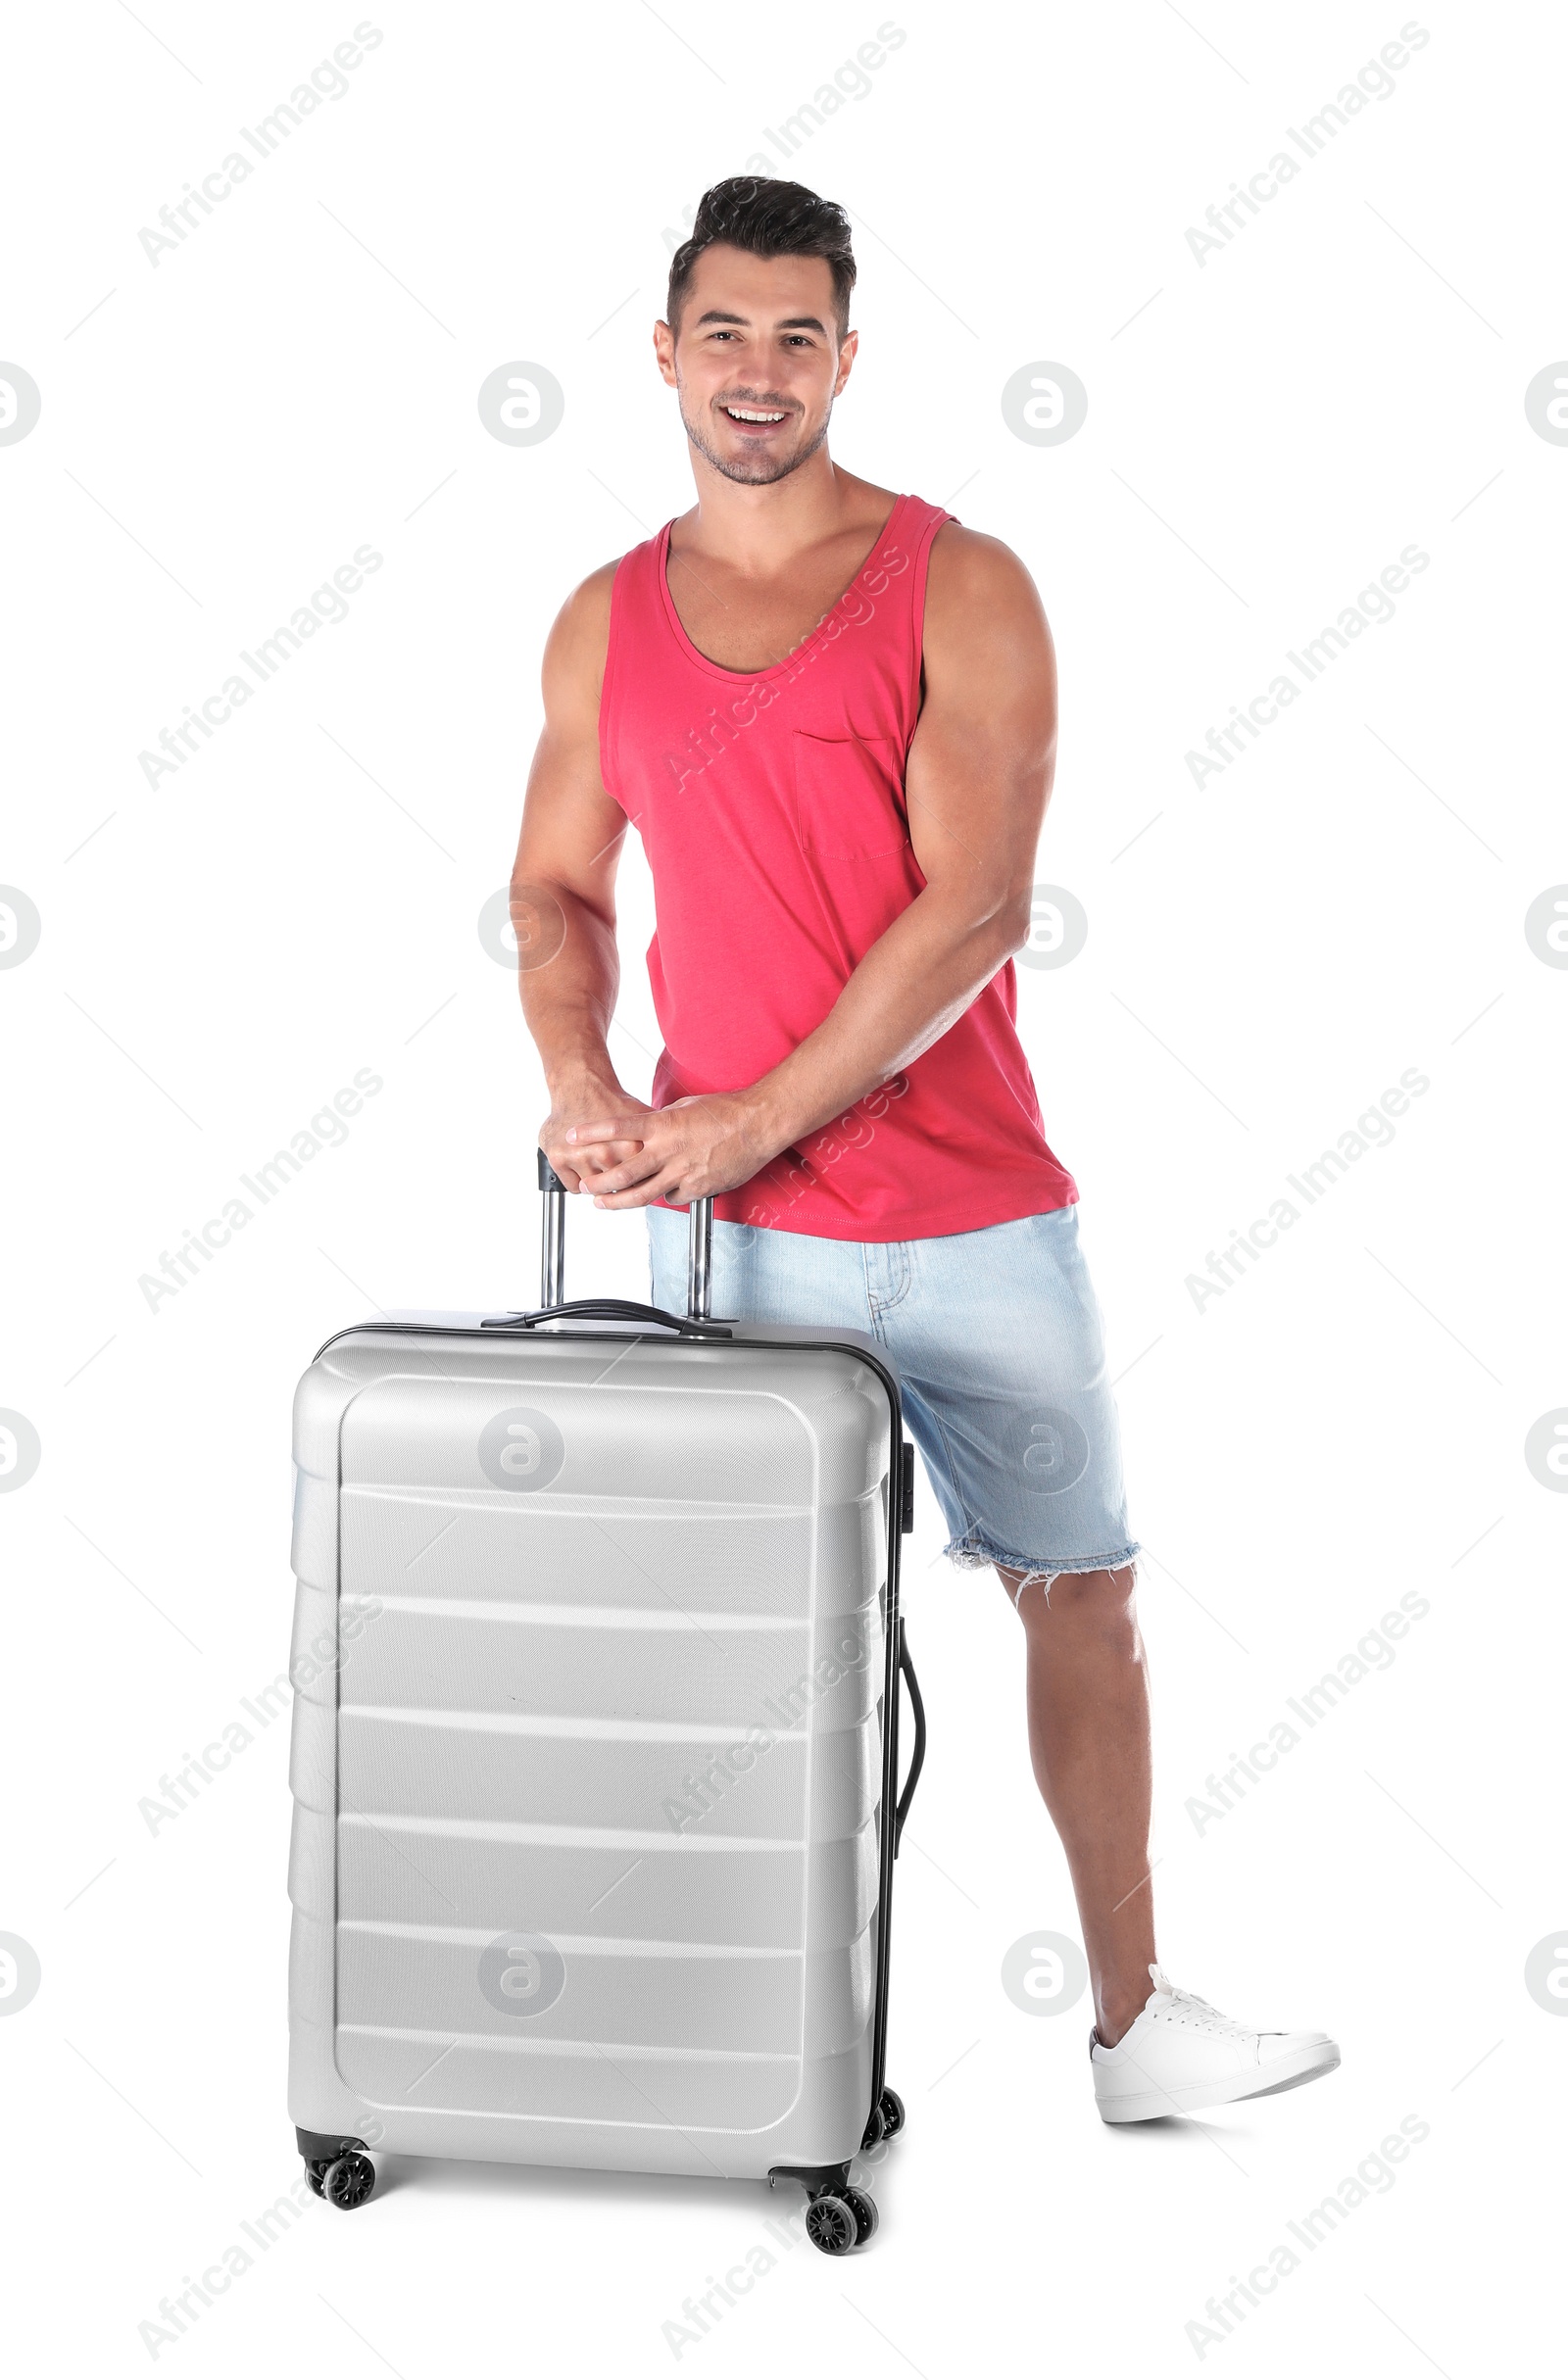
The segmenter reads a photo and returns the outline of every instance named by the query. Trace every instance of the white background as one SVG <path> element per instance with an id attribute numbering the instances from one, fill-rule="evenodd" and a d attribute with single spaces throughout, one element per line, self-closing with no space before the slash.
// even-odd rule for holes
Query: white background
<path id="1" fill-rule="evenodd" d="M 1185 2124 L 1107 2130 L 1084 2070 L 1089 2007 L 1032 2019 L 1002 1993 L 1002 1955 L 1029 1929 L 1076 1930 L 1063 1864 L 1029 1778 L 1018 1627 L 990 1578 L 950 1571 L 923 1480 L 906 1596 L 933 1743 L 899 1878 L 890 2067 L 910 2124 L 875 2178 L 880 2237 L 847 2264 L 793 2249 L 677 2359 L 703 2371 L 1031 2369 L 1482 2375 L 1536 2352 L 1567 2028 L 1525 1991 L 1526 1954 L 1566 1919 L 1558 1833 L 1563 1502 L 1526 1468 L 1526 1430 L 1567 1400 L 1560 1244 L 1563 973 L 1526 946 L 1525 909 L 1567 873 L 1556 725 L 1566 452 L 1526 421 L 1525 386 L 1568 350 L 1559 250 L 1562 29 L 1545 9 L 1173 6 L 748 11 L 384 6 L 349 86 L 156 266 L 137 236 L 352 33 L 357 10 L 90 1 L 11 24 L 0 171 L 13 238 L 0 350 L 42 389 L 38 427 L 0 454 L 6 702 L 1 876 L 37 905 L 40 946 L 0 979 L 9 1129 L 1 1401 L 40 1433 L 37 1475 L 3 1497 L 7 1855 L 1 1923 L 38 1953 L 42 1989 L 1 2024 L 17 2366 L 140 2371 L 145 2323 L 296 2177 L 285 2101 L 286 1722 L 153 1835 L 137 1804 L 283 1667 L 290 1628 L 288 1401 L 318 1341 L 379 1305 L 494 1308 L 533 1293 L 540 1076 L 477 914 L 510 868 L 547 625 L 568 585 L 690 501 L 683 440 L 649 346 L 682 212 L 891 21 L 907 35 L 793 165 L 857 218 L 862 354 L 833 428 L 841 461 L 1007 539 L 1039 577 L 1062 663 L 1061 768 L 1038 872 L 1088 909 L 1088 947 L 1062 970 L 1020 970 L 1020 1020 L 1054 1144 L 1077 1177 L 1122 1407 L 1158 1716 L 1157 1881 L 1166 1966 L 1238 2016 L 1334 2028 L 1345 2065 L 1312 2089 Z M 671 2323 L 786 2210 L 755 2189 L 406 2163 L 352 2219 L 317 2205 L 156 2359 L 181 2372 L 666 2369 Z M 1199 1311 L 1184 1282 L 1410 1067 L 1431 1090 L 1240 1283 Z M 149 786 L 137 759 L 365 543 L 385 559 L 349 607 L 175 772 Z M 1199 1831 L 1185 1805 L 1409 1592 L 1431 1605 L 1403 1642 L 1231 1813 Z M 363 1067 L 385 1089 L 195 1280 L 151 1311 L 139 1283 Z M 1231 766 L 1196 787 L 1184 759 L 1413 542 L 1431 565 Z M 1431 39 L 1246 230 L 1200 266 L 1184 236 L 1413 21 Z M 1410 2114 L 1431 2134 L 1228 2338 L 1195 2345 L 1184 2330 Z M 1068 364 L 1090 391 L 1087 424 L 1063 446 L 1026 445 L 1002 419 L 1004 381 L 1038 360 Z M 542 363 L 566 391 L 560 431 L 528 449 L 487 435 L 474 400 L 492 369 Z M 658 1041 L 640 961 L 651 908 L 638 851 L 625 861 L 618 1065 L 644 1091 Z M 641 1224 L 572 1211 L 569 1286 L 645 1294 Z"/>

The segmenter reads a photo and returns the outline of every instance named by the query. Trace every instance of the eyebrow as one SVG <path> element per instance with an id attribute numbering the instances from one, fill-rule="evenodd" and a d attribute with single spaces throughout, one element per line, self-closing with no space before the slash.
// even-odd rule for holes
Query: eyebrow
<path id="1" fill-rule="evenodd" d="M 707 324 L 732 324 L 744 327 L 751 327 L 750 318 L 731 312 L 710 308 L 698 319 L 698 327 Z M 781 330 L 813 330 L 825 336 L 825 324 L 815 316 L 791 317 L 775 326 Z"/>

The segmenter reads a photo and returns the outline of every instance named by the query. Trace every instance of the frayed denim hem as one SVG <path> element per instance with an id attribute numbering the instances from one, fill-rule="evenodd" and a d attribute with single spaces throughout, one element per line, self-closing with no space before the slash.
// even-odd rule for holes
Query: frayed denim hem
<path id="1" fill-rule="evenodd" d="M 1050 1585 L 1060 1576 L 1085 1575 L 1100 1571 L 1114 1572 L 1136 1562 L 1142 1548 L 1135 1542 L 1117 1553 L 1107 1556 L 1034 1566 L 1026 1556 L 1002 1552 L 971 1533 L 963 1538 L 951 1540 L 943 1552 L 957 1568 L 978 1569 L 992 1566 L 1023 1573 L 1014 1595 L 1015 1609 L 1026 1586 L 1040 1582 L 1049 1596 Z"/>

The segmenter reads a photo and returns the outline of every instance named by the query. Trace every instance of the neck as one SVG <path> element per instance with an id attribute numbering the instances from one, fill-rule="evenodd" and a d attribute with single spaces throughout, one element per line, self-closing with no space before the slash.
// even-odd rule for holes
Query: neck
<path id="1" fill-rule="evenodd" d="M 855 513 L 857 495 L 866 484 L 834 465 L 825 443 L 785 478 L 762 486 L 733 481 L 715 469 L 696 448 L 689 449 L 697 494 L 696 507 L 678 524 L 682 547 L 721 558 L 737 570 L 766 575 L 786 565 L 794 556 L 836 534 Z"/>

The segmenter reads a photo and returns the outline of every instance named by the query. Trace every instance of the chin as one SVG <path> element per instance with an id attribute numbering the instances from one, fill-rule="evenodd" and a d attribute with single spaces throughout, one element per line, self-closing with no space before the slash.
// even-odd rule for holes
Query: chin
<path id="1" fill-rule="evenodd" d="M 792 452 L 767 454 L 741 446 L 732 451 L 721 451 L 705 425 L 701 431 L 682 415 L 690 443 L 718 473 L 736 484 L 764 485 L 779 482 L 801 466 L 825 440 L 829 424 L 825 417 L 815 431 L 802 434 Z"/>
<path id="2" fill-rule="evenodd" d="M 709 458 L 722 475 L 737 483 L 761 485 L 774 483 L 789 475 L 805 458 L 802 453 L 796 452 L 782 458 L 747 453 L 727 458 L 714 455 Z"/>

